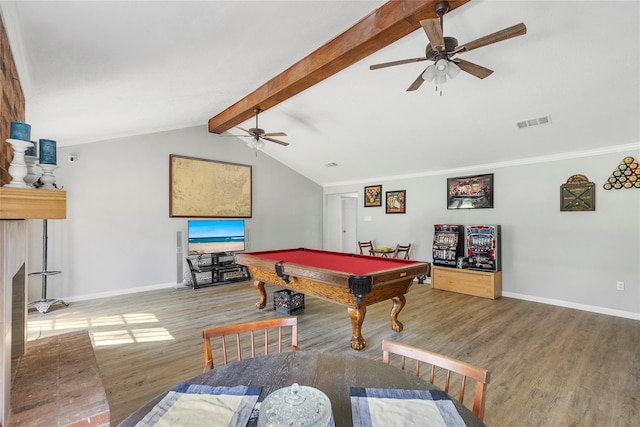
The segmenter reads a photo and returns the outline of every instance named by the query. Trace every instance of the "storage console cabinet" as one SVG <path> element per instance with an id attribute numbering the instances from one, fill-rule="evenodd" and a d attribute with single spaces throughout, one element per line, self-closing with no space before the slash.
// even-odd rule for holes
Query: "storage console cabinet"
<path id="1" fill-rule="evenodd" d="M 234 260 L 235 252 L 219 252 L 214 253 L 195 255 L 191 255 L 186 258 L 190 271 L 192 279 L 193 288 L 196 289 L 201 287 L 218 285 L 233 282 L 249 280 L 251 277 L 246 267 L 235 264 Z"/>
<path id="2" fill-rule="evenodd" d="M 432 266 L 431 288 L 461 293 L 469 295 L 493 299 L 501 298 L 502 288 L 502 278 L 501 271 L 494 272 Z"/>

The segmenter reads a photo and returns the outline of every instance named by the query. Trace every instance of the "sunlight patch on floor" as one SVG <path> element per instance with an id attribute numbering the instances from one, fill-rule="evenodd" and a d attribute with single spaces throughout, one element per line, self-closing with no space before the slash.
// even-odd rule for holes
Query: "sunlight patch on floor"
<path id="1" fill-rule="evenodd" d="M 107 316 L 100 316 L 93 318 L 65 319 L 54 319 L 28 320 L 28 333 L 32 333 L 67 330 L 73 330 L 84 329 L 92 327 L 117 326 L 132 324 L 151 323 L 155 323 L 159 322 L 158 318 L 152 313 L 128 313 L 130 314 Z"/>
<path id="2" fill-rule="evenodd" d="M 52 335 L 51 332 L 68 331 L 75 331 L 83 329 L 89 329 L 95 347 L 136 343 L 144 343 L 161 341 L 174 340 L 173 336 L 164 328 L 143 328 L 127 330 L 127 325 L 139 325 L 159 322 L 158 318 L 152 313 L 129 313 L 121 315 L 86 317 L 82 317 L 74 319 L 28 319 L 27 332 L 29 341 L 43 337 Z"/>
<path id="3" fill-rule="evenodd" d="M 97 332 L 91 333 L 95 347 L 111 345 L 128 344 L 135 342 L 131 335 L 130 331 L 122 330 L 117 331 Z"/>
<path id="4" fill-rule="evenodd" d="M 160 322 L 155 315 L 151 313 L 133 313 L 129 314 L 123 314 L 124 319 L 127 324 L 145 323 L 149 323 Z"/>
<path id="5" fill-rule="evenodd" d="M 93 342 L 96 347 L 103 346 L 139 343 L 174 340 L 174 337 L 164 328 L 147 328 L 145 329 L 133 329 L 129 331 L 125 330 L 98 332 L 92 332 Z"/>

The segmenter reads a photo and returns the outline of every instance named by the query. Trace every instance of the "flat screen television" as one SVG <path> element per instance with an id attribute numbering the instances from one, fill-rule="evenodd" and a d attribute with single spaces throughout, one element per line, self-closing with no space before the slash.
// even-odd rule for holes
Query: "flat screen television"
<path id="1" fill-rule="evenodd" d="M 189 255 L 195 255 L 207 253 L 228 252 L 235 252 L 245 250 L 245 220 L 188 220 L 188 249 Z"/>

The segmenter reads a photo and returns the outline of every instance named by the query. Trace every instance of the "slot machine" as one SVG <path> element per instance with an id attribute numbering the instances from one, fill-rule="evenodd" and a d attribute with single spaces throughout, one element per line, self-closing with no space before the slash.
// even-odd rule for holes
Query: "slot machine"
<path id="1" fill-rule="evenodd" d="M 436 224 L 434 227 L 433 252 L 433 265 L 452 267 L 456 267 L 457 259 L 464 256 L 464 239 L 463 234 L 464 226 L 458 225 Z"/>
<path id="2" fill-rule="evenodd" d="M 470 225 L 466 227 L 466 247 L 468 264 L 468 268 L 476 270 L 497 271 L 501 271 L 501 229 L 500 225 Z"/>

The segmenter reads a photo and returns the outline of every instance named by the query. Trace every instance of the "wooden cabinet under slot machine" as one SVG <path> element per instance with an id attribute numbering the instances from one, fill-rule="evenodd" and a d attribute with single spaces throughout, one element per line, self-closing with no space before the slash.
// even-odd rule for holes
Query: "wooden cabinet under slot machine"
<path id="1" fill-rule="evenodd" d="M 477 270 L 439 267 L 433 266 L 432 271 L 431 288 L 436 289 L 459 293 L 474 296 L 492 299 L 500 298 L 502 293 L 502 272 L 478 271 Z"/>

